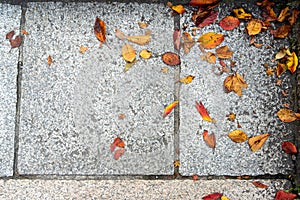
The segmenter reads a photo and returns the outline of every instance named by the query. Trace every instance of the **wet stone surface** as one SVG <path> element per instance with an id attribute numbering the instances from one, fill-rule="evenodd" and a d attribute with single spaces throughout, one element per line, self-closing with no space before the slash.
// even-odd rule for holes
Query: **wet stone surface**
<path id="1" fill-rule="evenodd" d="M 292 173 L 294 166 L 290 156 L 282 152 L 280 144 L 283 140 L 292 141 L 293 137 L 292 125 L 281 123 L 275 113 L 281 108 L 283 103 L 289 103 L 291 99 L 282 94 L 282 90 L 288 90 L 291 86 L 289 73 L 281 75 L 282 85 L 278 86 L 276 83 L 277 77 L 268 77 L 263 66 L 267 62 L 271 68 L 276 65 L 273 59 L 280 48 L 288 44 L 288 40 L 274 40 L 269 32 L 261 33 L 256 37 L 255 42 L 264 44 L 259 48 L 249 45 L 250 38 L 245 31 L 246 22 L 241 22 L 240 26 L 232 31 L 225 31 L 218 25 L 218 21 L 230 14 L 232 9 L 241 6 L 250 11 L 256 19 L 261 15 L 261 11 L 253 2 L 236 5 L 229 3 L 220 5 L 218 18 L 215 24 L 206 27 L 197 32 L 195 39 L 207 32 L 223 33 L 226 37 L 220 46 L 226 45 L 234 52 L 232 60 L 236 61 L 236 67 L 232 68 L 243 76 L 248 85 L 240 98 L 235 92 L 225 93 L 223 89 L 223 82 L 228 74 L 216 75 L 218 64 L 214 65 L 200 59 L 200 50 L 196 45 L 189 54 L 182 56 L 181 76 L 192 75 L 197 76 L 192 83 L 181 87 L 180 95 L 181 99 L 180 112 L 180 174 L 185 175 L 197 174 L 202 175 L 237 175 L 287 174 Z M 272 134 L 260 150 L 252 153 L 247 142 L 241 143 L 234 143 L 227 137 L 228 133 L 237 129 L 242 130 L 250 137 L 265 133 Z M 195 101 L 201 100 L 213 119 L 217 120 L 215 124 L 203 121 L 195 107 Z M 201 135 L 205 129 L 210 133 L 214 132 L 217 139 L 215 152 L 205 144 Z M 235 122 L 230 122 L 226 116 L 231 112 L 237 115 Z M 181 20 L 182 24 L 190 21 L 190 15 L 186 14 Z M 193 24 L 189 23 L 187 31 L 191 30 Z M 242 128 L 237 128 L 237 119 L 240 124 Z M 224 61 L 229 65 L 230 61 Z"/>
<path id="2" fill-rule="evenodd" d="M 132 3 L 128 4 L 118 3 L 107 4 L 101 3 L 80 3 L 76 4 L 48 3 L 29 3 L 26 15 L 26 29 L 29 33 L 24 43 L 24 64 L 22 86 L 22 95 L 19 162 L 18 167 L 20 174 L 84 174 L 95 175 L 118 174 L 173 174 L 173 116 L 171 115 L 164 119 L 162 117 L 164 106 L 173 101 L 173 92 L 174 74 L 171 69 L 167 74 L 160 71 L 163 66 L 158 55 L 173 49 L 172 39 L 173 19 L 168 13 L 165 5 L 159 4 L 142 4 Z M 137 53 L 143 49 L 148 49 L 158 56 L 145 61 L 141 59 L 128 71 L 124 73 L 125 62 L 121 56 L 121 51 L 124 41 L 117 39 L 113 32 L 118 28 L 127 35 L 139 35 L 144 34 L 145 30 L 138 27 L 140 21 L 147 22 L 152 33 L 152 40 L 147 46 L 133 45 Z M 99 46 L 99 42 L 94 35 L 93 28 L 96 16 L 102 19 L 107 25 L 107 45 Z M 115 160 L 109 146 L 118 135 L 125 143 L 125 153 L 119 160 Z M 87 46 L 88 50 L 83 54 L 79 53 L 80 46 Z M 46 64 L 48 55 L 52 57 L 53 61 L 51 65 Z M 123 120 L 118 118 L 119 114 L 126 114 Z"/>
<path id="3" fill-rule="evenodd" d="M 16 97 L 17 99 L 16 92 L 17 67 L 18 59 L 18 49 L 11 49 L 9 41 L 5 39 L 7 33 L 14 30 L 17 35 L 19 31 L 20 19 L 20 15 L 21 13 L 20 6 L 14 6 L 0 3 L 0 19 L 2 19 L 0 22 L 0 52 L 1 56 L 0 63 L 0 107 L 0 170 L 0 176 L 12 176 L 13 174 L 14 141 L 15 131 Z"/>

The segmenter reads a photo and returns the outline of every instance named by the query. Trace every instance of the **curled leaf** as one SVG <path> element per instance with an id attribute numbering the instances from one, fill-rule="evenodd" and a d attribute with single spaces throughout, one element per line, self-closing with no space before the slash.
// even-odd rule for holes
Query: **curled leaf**
<path id="1" fill-rule="evenodd" d="M 282 142 L 281 145 L 283 151 L 288 154 L 297 154 L 297 148 L 293 143 L 286 141 L 284 142 Z"/>
<path id="2" fill-rule="evenodd" d="M 273 34 L 275 38 L 286 38 L 288 35 L 291 29 L 291 25 L 285 24 L 287 25 L 283 25 L 277 28 L 276 30 L 272 31 L 271 30 L 271 34 Z"/>
<path id="3" fill-rule="evenodd" d="M 225 30 L 232 30 L 237 27 L 239 26 L 240 22 L 238 18 L 231 16 L 227 16 L 223 18 L 219 23 L 220 26 Z"/>
<path id="4" fill-rule="evenodd" d="M 235 130 L 231 132 L 228 135 L 229 138 L 234 142 L 238 143 L 245 142 L 248 138 L 247 136 L 243 131 L 239 130 Z"/>
<path id="5" fill-rule="evenodd" d="M 205 142 L 209 147 L 214 149 L 216 146 L 216 141 L 215 134 L 213 132 L 210 134 L 209 135 L 207 130 L 204 130 L 203 134 L 203 138 Z"/>
<path id="6" fill-rule="evenodd" d="M 163 54 L 162 57 L 163 62 L 168 65 L 173 66 L 179 65 L 181 63 L 180 56 L 175 53 L 171 52 L 167 52 Z"/>
<path id="7" fill-rule="evenodd" d="M 250 149 L 254 152 L 260 149 L 265 142 L 268 138 L 271 135 L 267 133 L 266 133 L 264 134 L 263 134 L 249 138 L 248 142 Z"/>
<path id="8" fill-rule="evenodd" d="M 200 42 L 200 43 L 203 47 L 204 48 L 209 49 L 214 48 L 219 45 L 219 44 L 223 42 L 224 38 L 225 37 L 221 34 L 218 34 L 213 32 L 210 32 L 206 33 L 199 37 L 198 42 Z"/>
<path id="9" fill-rule="evenodd" d="M 268 188 L 268 186 L 258 181 L 252 181 L 252 184 L 257 187 L 260 188 L 261 188 L 263 189 Z"/>
<path id="10" fill-rule="evenodd" d="M 276 73 L 277 77 L 278 77 L 287 70 L 287 66 L 285 64 L 278 62 L 277 65 L 276 69 Z"/>
<path id="11" fill-rule="evenodd" d="M 226 45 L 221 47 L 220 47 L 216 49 L 217 56 L 220 58 L 225 58 L 223 59 L 230 58 L 231 58 L 233 54 L 233 52 L 229 50 L 228 46 Z"/>
<path id="12" fill-rule="evenodd" d="M 293 51 L 291 55 L 287 57 L 286 65 L 288 69 L 292 74 L 296 71 L 298 64 L 298 58 L 295 52 L 294 53 Z"/>
<path id="13" fill-rule="evenodd" d="M 175 101 L 170 104 L 164 109 L 163 118 L 164 118 L 170 113 L 171 113 L 174 108 L 178 105 L 179 101 L 175 100 L 177 101 Z"/>
<path id="14" fill-rule="evenodd" d="M 124 60 L 128 62 L 132 62 L 134 61 L 136 57 L 136 53 L 134 48 L 129 44 L 124 44 L 122 48 L 122 56 Z"/>
<path id="15" fill-rule="evenodd" d="M 186 84 L 188 84 L 192 82 L 195 77 L 196 76 L 189 75 L 185 77 L 180 79 L 180 82 Z"/>
<path id="16" fill-rule="evenodd" d="M 210 117 L 209 114 L 204 106 L 201 101 L 197 102 L 198 101 L 194 102 L 197 104 L 195 106 L 200 115 L 201 115 L 202 119 L 206 121 L 215 123 L 215 120 Z"/>
<path id="17" fill-rule="evenodd" d="M 96 37 L 101 43 L 102 45 L 105 42 L 106 38 L 106 26 L 104 22 L 105 21 L 103 21 L 99 18 L 97 16 L 95 21 L 94 28 L 94 33 Z"/>
<path id="18" fill-rule="evenodd" d="M 246 13 L 244 9 L 242 8 L 237 8 L 233 9 L 233 12 L 235 16 L 239 19 L 251 19 L 252 17 L 253 16 L 249 13 Z"/>
<path id="19" fill-rule="evenodd" d="M 295 113 L 295 112 L 291 110 L 286 108 L 284 108 L 280 109 L 277 113 L 277 115 L 281 121 L 286 122 L 292 122 L 298 119 L 300 119 L 300 113 Z"/>

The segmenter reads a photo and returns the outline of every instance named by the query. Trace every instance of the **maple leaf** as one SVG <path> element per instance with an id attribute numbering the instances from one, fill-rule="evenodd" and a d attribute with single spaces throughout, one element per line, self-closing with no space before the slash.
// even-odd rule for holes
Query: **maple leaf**
<path id="1" fill-rule="evenodd" d="M 136 52 L 134 48 L 129 44 L 124 44 L 122 48 L 122 56 L 125 61 L 130 62 L 130 63 L 134 61 L 136 57 Z"/>
<path id="2" fill-rule="evenodd" d="M 248 87 L 248 85 L 244 80 L 242 76 L 237 73 L 230 75 L 225 78 L 224 83 L 225 92 L 229 92 L 233 91 L 239 96 L 243 95 L 242 94 L 242 89 Z"/>
<path id="3" fill-rule="evenodd" d="M 231 16 L 227 16 L 223 18 L 219 23 L 220 26 L 225 30 L 232 30 L 237 27 L 239 26 L 240 22 L 238 18 Z"/>
<path id="4" fill-rule="evenodd" d="M 200 115 L 201 115 L 202 119 L 206 121 L 215 123 L 216 121 L 216 120 L 211 118 L 209 115 L 209 114 L 204 106 L 201 101 L 197 102 L 198 101 L 194 102 L 197 104 L 195 106 Z"/>
<path id="5" fill-rule="evenodd" d="M 198 42 L 200 42 L 200 44 L 201 44 L 203 48 L 209 49 L 214 48 L 223 42 L 224 38 L 224 35 L 222 34 L 220 34 L 212 32 L 207 32 L 209 33 L 206 33 L 199 37 Z"/>
<path id="6" fill-rule="evenodd" d="M 171 52 L 167 52 L 163 54 L 162 55 L 162 59 L 164 63 L 171 66 L 175 66 L 180 64 L 181 62 L 180 56 L 175 53 Z"/>
<path id="7" fill-rule="evenodd" d="M 288 154 L 297 154 L 297 148 L 293 143 L 286 141 L 285 141 L 281 143 L 281 146 L 283 151 Z"/>
<path id="8" fill-rule="evenodd" d="M 247 133 L 246 135 L 243 131 L 239 130 L 235 130 L 231 132 L 228 135 L 228 136 L 233 142 L 240 143 L 245 142 L 248 138 Z"/>
<path id="9" fill-rule="evenodd" d="M 94 28 L 94 33 L 96 37 L 100 42 L 100 46 L 101 45 L 106 41 L 106 26 L 104 22 L 99 18 L 97 16 L 95 21 Z"/>
<path id="10" fill-rule="evenodd" d="M 248 141 L 249 146 L 252 151 L 254 152 L 260 149 L 265 142 L 268 138 L 271 135 L 267 133 L 266 133 L 264 134 L 263 134 L 249 138 Z"/>
<path id="11" fill-rule="evenodd" d="M 174 108 L 178 105 L 179 101 L 177 100 L 175 101 L 170 104 L 164 109 L 163 118 L 164 118 L 171 113 Z"/>

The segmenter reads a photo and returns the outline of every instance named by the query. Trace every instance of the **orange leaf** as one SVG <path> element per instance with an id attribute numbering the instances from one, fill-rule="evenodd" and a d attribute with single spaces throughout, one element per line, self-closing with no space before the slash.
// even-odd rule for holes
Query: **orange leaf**
<path id="1" fill-rule="evenodd" d="M 29 33 L 24 29 L 20 32 L 24 35 L 28 35 Z"/>
<path id="2" fill-rule="evenodd" d="M 289 16 L 288 10 L 289 12 L 289 7 L 285 7 L 287 8 L 282 9 L 278 17 L 277 21 L 282 22 L 286 19 L 287 16 Z"/>
<path id="3" fill-rule="evenodd" d="M 138 22 L 138 26 L 141 28 L 147 28 L 148 26 L 148 24 L 144 22 Z"/>
<path id="4" fill-rule="evenodd" d="M 114 155 L 114 159 L 118 160 L 123 154 L 124 154 L 125 150 L 124 148 L 120 149 L 119 149 L 115 151 Z"/>
<path id="5" fill-rule="evenodd" d="M 255 136 L 251 138 L 249 138 L 248 143 L 252 151 L 254 152 L 260 149 L 265 142 L 268 138 L 271 135 L 267 133 L 264 134 L 260 134 L 262 135 Z"/>
<path id="6" fill-rule="evenodd" d="M 125 61 L 130 62 L 130 63 L 134 61 L 136 57 L 136 53 L 134 48 L 129 44 L 124 44 L 122 48 L 122 56 Z"/>
<path id="7" fill-rule="evenodd" d="M 237 73 L 234 75 L 229 75 L 229 76 L 225 78 L 224 82 L 225 92 L 229 92 L 233 91 L 239 95 L 237 96 L 241 96 L 242 94 L 242 89 L 248 87 L 247 83 L 245 82 L 242 76 Z"/>
<path id="8" fill-rule="evenodd" d="M 196 76 L 190 75 L 189 75 L 185 77 L 180 79 L 179 82 L 186 84 L 188 84 L 192 82 L 195 77 Z"/>
<path id="9" fill-rule="evenodd" d="M 260 33 L 262 28 L 262 25 L 261 20 L 257 19 L 253 19 L 248 23 L 246 28 L 249 35 L 255 35 Z"/>
<path id="10" fill-rule="evenodd" d="M 79 52 L 83 54 L 88 50 L 88 47 L 84 46 L 80 46 Z"/>
<path id="11" fill-rule="evenodd" d="M 288 35 L 291 29 L 291 25 L 286 24 L 286 25 L 281 26 L 275 30 L 271 31 L 271 34 L 274 34 L 274 37 L 277 38 L 286 38 Z"/>
<path id="12" fill-rule="evenodd" d="M 164 118 L 170 113 L 171 113 L 174 108 L 176 107 L 179 102 L 180 101 L 175 101 L 173 102 L 167 106 L 164 110 L 163 117 Z"/>
<path id="13" fill-rule="evenodd" d="M 179 14 L 183 14 L 185 12 L 185 8 L 181 5 L 174 5 L 176 6 L 172 6 L 171 9 Z"/>
<path id="14" fill-rule="evenodd" d="M 192 0 L 188 3 L 192 6 L 201 6 L 205 5 L 214 4 L 220 2 L 217 0 Z"/>
<path id="15" fill-rule="evenodd" d="M 197 101 L 195 102 L 196 104 L 195 106 L 202 118 L 202 119 L 206 121 L 215 123 L 216 121 L 210 117 L 206 109 L 200 100 L 198 103 Z"/>
<path id="16" fill-rule="evenodd" d="M 288 20 L 291 26 L 292 25 L 296 22 L 296 21 L 298 14 L 299 16 L 300 11 L 296 10 L 298 9 L 294 9 L 292 10 L 292 14 L 288 19 Z"/>
<path id="17" fill-rule="evenodd" d="M 218 34 L 213 32 L 209 32 L 199 37 L 198 42 L 200 42 L 200 43 L 203 47 L 204 48 L 209 49 L 214 48 L 223 42 L 224 38 L 225 37 L 221 34 Z"/>
<path id="18" fill-rule="evenodd" d="M 52 62 L 52 57 L 49 55 L 47 59 L 47 62 L 49 66 L 51 65 L 53 61 Z"/>
<path id="19" fill-rule="evenodd" d="M 94 28 L 94 33 L 97 39 L 101 42 L 100 44 L 104 43 L 106 39 L 106 26 L 104 22 L 105 21 L 103 21 L 99 18 L 97 16 L 95 21 Z"/>
<path id="20" fill-rule="evenodd" d="M 232 30 L 237 27 L 239 26 L 240 22 L 238 18 L 231 16 L 227 16 L 223 18 L 219 23 L 220 26 L 225 30 Z"/>
<path id="21" fill-rule="evenodd" d="M 286 141 L 281 143 L 282 149 L 285 153 L 290 154 L 297 154 L 297 148 L 293 143 Z"/>
<path id="22" fill-rule="evenodd" d="M 239 130 L 235 130 L 231 132 L 228 135 L 228 136 L 233 142 L 240 143 L 245 141 L 249 138 L 247 136 L 243 131 Z"/>
<path id="23" fill-rule="evenodd" d="M 209 135 L 207 130 L 204 130 L 203 134 L 203 138 L 205 142 L 209 147 L 214 149 L 216 146 L 216 141 L 215 134 L 213 132 L 210 134 Z"/>
<path id="24" fill-rule="evenodd" d="M 216 49 L 217 56 L 220 58 L 225 58 L 223 59 L 227 58 L 231 58 L 233 54 L 233 52 L 229 50 L 228 46 L 226 45 L 221 47 L 220 47 Z"/>
<path id="25" fill-rule="evenodd" d="M 194 46 L 195 42 L 194 40 L 188 32 L 185 32 L 182 34 L 183 44 L 184 53 L 187 54 L 189 53 L 191 48 Z"/>
<path id="26" fill-rule="evenodd" d="M 278 61 L 276 69 L 276 73 L 277 77 L 278 77 L 287 70 L 287 66 L 286 65 L 279 62 Z"/>
<path id="27" fill-rule="evenodd" d="M 233 12 L 238 19 L 251 19 L 252 17 L 253 16 L 249 13 L 246 13 L 244 9 L 242 8 L 235 8 L 234 10 L 233 8 Z"/>
<path id="28" fill-rule="evenodd" d="M 181 63 L 180 56 L 172 52 L 167 52 L 163 54 L 162 57 L 163 62 L 168 65 L 172 66 L 179 65 Z"/>
<path id="29" fill-rule="evenodd" d="M 258 181 L 252 181 L 252 184 L 259 188 L 264 188 L 262 189 L 267 188 L 268 188 L 268 186 Z"/>
<path id="30" fill-rule="evenodd" d="M 111 143 L 110 148 L 111 152 L 113 152 L 114 151 L 116 147 L 125 148 L 125 144 L 123 140 L 120 138 L 118 137 L 114 139 L 113 143 Z"/>
<path id="31" fill-rule="evenodd" d="M 201 198 L 204 200 L 219 200 L 223 195 L 220 193 L 214 193 L 210 194 Z"/>
<path id="32" fill-rule="evenodd" d="M 282 190 L 278 190 L 276 193 L 274 200 L 293 200 L 298 196 L 295 194 L 289 193 Z"/>
<path id="33" fill-rule="evenodd" d="M 283 109 L 280 109 L 277 113 L 278 116 L 281 121 L 286 122 L 292 122 L 298 119 L 300 119 L 299 116 L 298 118 L 295 112 L 291 110 L 286 108 L 281 108 Z"/>

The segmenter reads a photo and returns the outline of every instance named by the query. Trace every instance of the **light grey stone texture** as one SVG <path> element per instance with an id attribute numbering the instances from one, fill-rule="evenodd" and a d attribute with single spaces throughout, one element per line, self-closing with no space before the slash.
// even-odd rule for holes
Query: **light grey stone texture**
<path id="1" fill-rule="evenodd" d="M 26 30 L 30 33 L 26 39 L 24 49 L 23 90 L 21 111 L 20 146 L 18 168 L 20 174 L 82 174 L 95 175 L 118 174 L 173 174 L 173 118 L 172 114 L 164 119 L 162 117 L 164 106 L 173 101 L 173 94 L 174 74 L 172 70 L 167 73 L 162 73 L 161 69 L 164 65 L 160 59 L 162 52 L 173 50 L 172 35 L 173 19 L 164 4 L 113 3 L 109 4 L 101 3 L 52 3 L 29 3 L 26 15 Z M 128 71 L 124 73 L 125 62 L 120 54 L 123 44 L 128 42 L 119 40 L 115 35 L 115 30 L 119 29 L 127 35 L 140 35 L 146 32 L 137 25 L 141 21 L 147 22 L 152 33 L 152 39 L 148 45 L 142 46 L 132 44 L 136 50 L 137 54 L 143 49 L 148 49 L 154 53 L 154 57 L 148 60 L 141 59 Z M 107 43 L 100 47 L 100 43 L 95 37 L 93 29 L 96 16 L 103 20 L 107 27 Z M 124 154 L 119 160 L 115 160 L 110 150 L 110 145 L 117 136 L 121 137 L 126 145 Z M 83 54 L 79 53 L 80 46 L 88 46 L 88 51 Z M 46 61 L 49 54 L 54 62 L 49 66 Z M 125 120 L 118 119 L 119 114 L 125 114 Z"/>
<path id="2" fill-rule="evenodd" d="M 231 199 L 239 200 L 248 199 L 262 199 L 266 200 L 270 199 L 274 199 L 277 190 L 281 189 L 285 190 L 290 188 L 291 184 L 285 180 L 258 180 L 262 183 L 267 185 L 268 189 L 263 189 L 256 187 L 251 183 L 253 181 L 239 180 L 216 180 L 206 181 L 202 180 L 198 181 L 186 180 L 155 180 L 151 181 L 143 180 L 100 180 L 102 181 L 92 180 L 77 181 L 75 180 L 6 180 L 8 181 L 0 180 L 0 198 L 3 199 L 85 199 L 201 199 L 205 196 L 212 193 L 218 192 Z"/>
<path id="3" fill-rule="evenodd" d="M 276 52 L 282 47 L 288 44 L 287 40 L 275 40 L 268 31 L 255 36 L 255 42 L 264 44 L 259 48 L 249 45 L 250 38 L 244 30 L 248 22 L 242 21 L 240 26 L 232 31 L 225 31 L 217 24 L 221 19 L 230 14 L 232 8 L 243 7 L 250 10 L 255 19 L 260 16 L 261 11 L 253 2 L 237 4 L 226 3 L 219 6 L 219 16 L 214 24 L 198 30 L 195 39 L 208 32 L 222 33 L 226 38 L 218 47 L 228 45 L 229 49 L 234 52 L 232 59 L 236 64 L 233 70 L 244 76 L 244 80 L 248 83 L 248 88 L 244 89 L 241 98 L 235 92 L 225 93 L 223 87 L 223 83 L 228 74 L 217 75 L 217 69 L 220 65 L 218 59 L 216 66 L 200 59 L 201 52 L 196 44 L 190 53 L 182 56 L 182 63 L 181 76 L 192 75 L 197 76 L 190 85 L 182 85 L 180 93 L 180 159 L 181 163 L 180 174 L 185 175 L 199 174 L 204 175 L 250 175 L 273 174 L 288 174 L 293 172 L 294 167 L 291 156 L 284 153 L 281 149 L 281 141 L 293 141 L 293 129 L 291 124 L 285 124 L 278 119 L 276 113 L 284 103 L 289 103 L 291 99 L 282 94 L 283 89 L 287 91 L 291 88 L 290 76 L 288 72 L 281 76 L 282 85 L 276 85 L 276 76 L 268 77 L 263 66 L 266 62 L 270 67 L 275 68 L 276 64 L 274 60 Z M 242 130 L 250 137 L 265 133 L 272 134 L 260 150 L 256 152 L 251 151 L 247 142 L 235 143 L 228 138 L 227 133 L 237 129 Z M 212 118 L 216 120 L 215 124 L 203 121 L 195 107 L 195 101 L 201 100 Z M 205 144 L 202 134 L 207 129 L 210 135 L 213 131 L 216 136 L 216 147 L 215 152 Z M 237 115 L 235 122 L 231 122 L 226 117 L 231 111 Z M 190 22 L 190 15 L 186 14 L 181 20 L 182 23 Z M 230 69 L 230 59 L 226 59 L 225 62 Z M 193 24 L 191 22 L 187 31 L 191 30 Z M 240 124 L 242 128 L 237 128 L 237 120 Z M 216 52 L 214 48 L 206 51 Z"/>
<path id="4" fill-rule="evenodd" d="M 17 82 L 16 84 L 17 76 L 18 52 L 18 48 L 11 49 L 9 41 L 5 39 L 7 33 L 13 30 L 15 31 L 16 35 L 19 34 L 20 21 L 21 7 L 5 4 L 0 4 L 0 55 L 1 53 L 0 62 L 0 99 L 1 97 L 0 106 L 0 172 L 0 176 L 12 176 L 13 174 L 14 143 L 15 129 L 15 116 L 16 112 L 17 90 Z"/>

